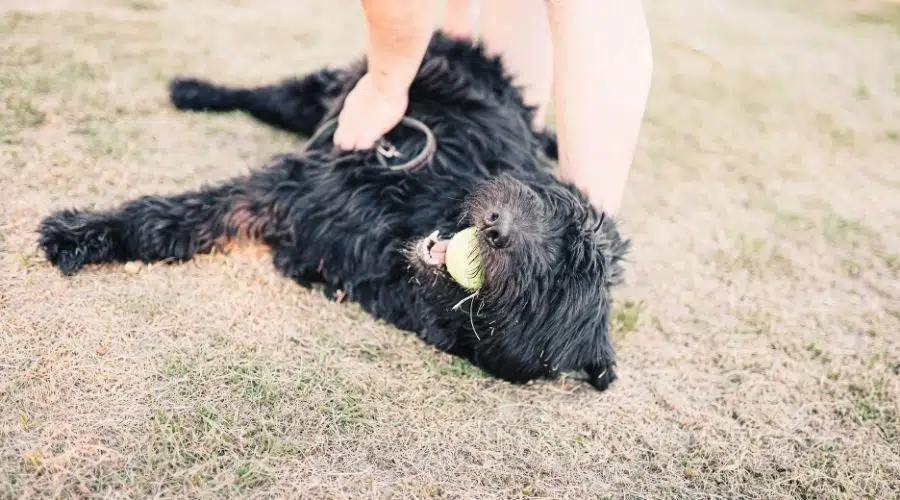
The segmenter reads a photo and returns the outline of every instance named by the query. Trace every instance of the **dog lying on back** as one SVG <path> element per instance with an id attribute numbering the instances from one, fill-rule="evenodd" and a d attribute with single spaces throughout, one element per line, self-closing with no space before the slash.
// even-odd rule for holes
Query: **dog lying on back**
<path id="1" fill-rule="evenodd" d="M 598 390 L 605 390 L 616 378 L 614 352 L 607 334 L 613 287 L 622 281 L 622 260 L 629 243 L 618 233 L 614 219 L 595 209 L 575 186 L 557 179 L 543 155 L 556 156 L 554 136 L 532 130 L 533 109 L 526 106 L 499 59 L 487 57 L 480 46 L 435 34 L 410 89 L 407 116 L 428 125 L 438 143 L 429 161 L 409 170 L 387 168 L 379 151 L 340 151 L 325 139 L 299 153 L 279 156 L 263 168 L 218 184 L 170 196 L 144 196 L 107 211 L 61 210 L 45 218 L 39 226 L 39 245 L 48 260 L 68 276 L 89 263 L 183 261 L 213 250 L 230 238 L 247 237 L 269 246 L 276 270 L 305 287 L 322 286 L 328 296 L 355 301 L 370 314 L 416 334 L 426 343 L 465 359 L 494 377 L 518 384 L 563 373 L 579 374 Z M 174 79 L 170 88 L 172 102 L 178 109 L 213 112 L 242 111 L 269 125 L 308 137 L 338 113 L 345 97 L 367 67 L 364 59 L 340 69 L 328 68 L 259 88 L 234 88 L 194 79 Z M 470 226 L 476 229 L 484 282 L 475 294 L 459 285 L 447 272 L 440 248 L 455 233 Z M 427 146 L 424 133 L 402 124 L 384 136 L 404 159 L 414 157 Z"/>

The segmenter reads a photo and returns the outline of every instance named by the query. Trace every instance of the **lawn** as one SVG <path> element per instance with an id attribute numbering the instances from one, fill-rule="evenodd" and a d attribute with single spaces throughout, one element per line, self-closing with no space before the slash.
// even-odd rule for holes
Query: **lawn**
<path id="1" fill-rule="evenodd" d="M 605 394 L 568 380 L 517 386 L 499 382 L 344 303 L 333 303 L 278 276 L 266 255 L 251 249 L 203 257 L 181 265 L 95 267 L 65 279 L 36 252 L 34 231 L 40 218 L 59 207 L 105 207 L 143 194 L 176 192 L 239 174 L 303 143 L 241 116 L 180 115 L 167 105 L 166 82 L 184 73 L 243 83 L 261 83 L 355 58 L 366 48 L 358 1 L 5 0 L 0 7 L 0 357 L 0 497 L 381 498 L 896 498 L 900 472 L 900 5 L 891 1 L 707 0 L 688 2 L 647 1 L 655 58 L 654 87 L 621 218 L 634 247 L 613 320 L 620 378 Z"/>

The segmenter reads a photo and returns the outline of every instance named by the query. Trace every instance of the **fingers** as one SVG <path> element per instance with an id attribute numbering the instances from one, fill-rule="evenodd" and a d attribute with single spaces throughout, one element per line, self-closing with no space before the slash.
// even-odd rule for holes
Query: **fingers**
<path id="1" fill-rule="evenodd" d="M 365 118 L 354 116 L 353 110 L 345 108 L 338 118 L 338 124 L 333 137 L 333 140 L 336 147 L 343 150 L 360 150 L 371 149 L 377 140 L 382 134 L 380 130 L 373 130 L 371 126 L 366 126 Z"/>
<path id="2" fill-rule="evenodd" d="M 377 140 L 389 131 L 399 123 L 406 110 L 407 104 L 406 88 L 384 91 L 367 78 L 363 77 L 348 95 L 344 103 L 344 107 L 338 116 L 338 124 L 332 139 L 337 148 L 345 150 L 360 150 L 373 148 Z"/>

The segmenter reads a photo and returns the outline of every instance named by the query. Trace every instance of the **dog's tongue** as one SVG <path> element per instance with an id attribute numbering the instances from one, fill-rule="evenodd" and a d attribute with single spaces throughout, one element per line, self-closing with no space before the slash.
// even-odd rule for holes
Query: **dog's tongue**
<path id="1" fill-rule="evenodd" d="M 449 240 L 442 240 L 434 243 L 429 252 L 432 258 L 436 260 L 440 264 L 445 264 L 446 258 L 446 250 L 449 244 Z"/>

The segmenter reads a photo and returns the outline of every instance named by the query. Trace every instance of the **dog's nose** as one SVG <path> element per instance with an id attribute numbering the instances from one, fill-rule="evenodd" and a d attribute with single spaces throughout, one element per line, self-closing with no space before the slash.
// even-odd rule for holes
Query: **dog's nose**
<path id="1" fill-rule="evenodd" d="M 500 210 L 493 209 L 487 211 L 484 216 L 482 231 L 488 243 L 495 248 L 505 248 L 509 243 L 511 228 L 511 221 L 509 215 Z"/>

